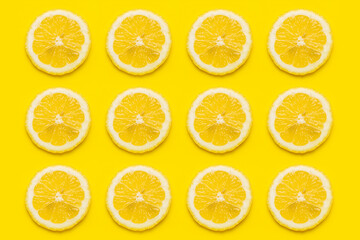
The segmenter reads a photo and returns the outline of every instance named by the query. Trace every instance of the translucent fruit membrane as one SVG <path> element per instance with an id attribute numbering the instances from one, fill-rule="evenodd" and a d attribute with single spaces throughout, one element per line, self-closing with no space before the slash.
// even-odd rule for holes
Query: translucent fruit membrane
<path id="1" fill-rule="evenodd" d="M 320 59 L 323 48 L 327 41 L 326 36 L 320 23 L 316 20 L 303 15 L 299 15 L 287 18 L 282 24 L 276 33 L 275 49 L 276 53 L 280 55 L 281 60 L 285 63 L 298 68 L 304 68 L 310 64 L 314 63 Z"/>
<path id="2" fill-rule="evenodd" d="M 61 68 L 76 61 L 79 57 L 79 53 L 85 41 L 85 38 L 78 23 L 76 21 L 61 15 L 55 15 L 44 19 L 34 33 L 34 39 L 32 47 L 34 52 L 42 63 L 49 65 L 55 68 Z"/>
<path id="3" fill-rule="evenodd" d="M 33 206 L 38 212 L 39 216 L 44 219 L 59 224 L 64 222 L 77 216 L 82 203 L 85 197 L 85 194 L 78 179 L 74 176 L 62 171 L 55 171 L 44 174 L 39 182 L 34 189 L 34 197 L 32 202 Z"/>
<path id="4" fill-rule="evenodd" d="M 165 36 L 162 31 L 160 24 L 154 20 L 142 15 L 136 15 L 134 16 L 125 18 L 119 27 L 115 30 L 115 39 L 113 45 L 114 52 L 117 54 L 121 62 L 132 66 L 136 68 L 141 68 L 156 61 L 160 57 L 160 53 L 165 42 Z"/>
<path id="5" fill-rule="evenodd" d="M 50 143 L 55 146 L 61 146 L 77 138 L 80 130 L 85 119 L 85 116 L 78 101 L 74 98 L 62 93 L 56 93 L 45 96 L 34 110 L 34 118 L 32 124 L 34 131 L 38 133 L 38 137 L 44 142 Z"/>
<path id="6" fill-rule="evenodd" d="M 197 108 L 195 112 L 195 119 L 194 123 L 195 131 L 199 133 L 201 139 L 206 142 L 211 143 L 217 146 L 223 146 L 230 142 L 235 140 L 240 136 L 246 117 L 239 100 L 223 93 L 217 93 L 205 97 L 201 103 Z"/>
<path id="7" fill-rule="evenodd" d="M 138 224 L 143 223 L 158 216 L 160 212 L 160 209 L 165 198 L 165 193 L 158 178 L 143 171 L 136 171 L 125 174 L 115 188 L 115 195 L 113 201 L 114 207 L 122 218 Z"/>
<path id="8" fill-rule="evenodd" d="M 143 93 L 134 93 L 136 94 L 129 95 L 123 98 L 120 104 L 115 108 L 115 117 L 113 123 L 113 128 L 119 135 L 120 139 L 128 143 L 130 143 L 136 146 L 141 146 L 158 138 L 163 124 L 165 120 L 165 114 L 158 100 Z"/>
<path id="9" fill-rule="evenodd" d="M 319 138 L 327 118 L 326 114 L 320 101 L 316 98 L 303 93 L 295 93 L 297 94 L 290 95 L 286 97 L 276 111 L 275 128 L 277 132 L 279 132 L 282 139 L 287 142 L 292 143 L 297 146 L 303 146 Z"/>
<path id="10" fill-rule="evenodd" d="M 226 16 L 220 15 L 216 15 L 205 19 L 195 33 L 195 37 L 194 50 L 199 56 L 202 62 L 217 68 L 222 68 L 237 61 L 241 57 L 241 52 L 246 41 L 246 37 L 239 22 Z"/>
<path id="11" fill-rule="evenodd" d="M 236 217 L 240 214 L 242 205 L 246 197 L 246 193 L 239 178 L 224 171 L 214 171 L 216 172 L 211 172 L 205 175 L 201 181 L 196 187 L 195 192 L 194 205 L 204 219 L 211 221 L 218 224 L 224 223 Z"/>
<path id="12" fill-rule="evenodd" d="M 283 178 L 281 182 L 276 188 L 275 207 L 279 210 L 282 217 L 293 222 L 301 224 L 315 218 L 320 215 L 323 204 L 326 199 L 327 194 L 319 177 L 310 174 L 304 171 L 298 171 L 289 173 Z"/>

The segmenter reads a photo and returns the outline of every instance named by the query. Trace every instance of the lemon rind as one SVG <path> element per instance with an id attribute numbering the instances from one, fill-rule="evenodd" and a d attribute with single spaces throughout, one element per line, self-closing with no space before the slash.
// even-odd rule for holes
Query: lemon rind
<path id="1" fill-rule="evenodd" d="M 154 71 L 158 68 L 165 62 L 169 55 L 171 46 L 171 40 L 169 28 L 167 24 L 163 18 L 157 15 L 152 12 L 145 10 L 132 10 L 134 11 L 129 11 L 118 17 L 112 25 L 110 30 L 107 35 L 106 46 L 107 52 L 111 60 L 116 67 L 121 70 L 129 74 L 136 75 L 142 75 L 150 73 Z M 160 56 L 158 60 L 141 68 L 136 68 L 128 64 L 123 63 L 119 58 L 117 54 L 113 50 L 113 46 L 115 31 L 119 27 L 123 20 L 129 17 L 135 16 L 136 15 L 143 15 L 158 22 L 160 26 L 165 37 L 165 42 L 160 53 Z"/>
<path id="2" fill-rule="evenodd" d="M 329 214 L 331 209 L 333 200 L 331 187 L 329 181 L 323 173 L 311 167 L 307 166 L 300 165 L 291 167 L 290 167 L 279 173 L 273 182 L 270 188 L 268 196 L 268 207 L 274 219 L 282 226 L 291 230 L 296 231 L 304 231 L 309 230 L 314 228 L 324 221 Z M 320 179 L 327 194 L 327 197 L 322 208 L 322 210 L 319 216 L 307 222 L 302 224 L 298 224 L 291 221 L 283 218 L 275 206 L 274 201 L 276 193 L 276 188 L 284 177 L 289 173 L 296 171 L 305 171 L 320 178 Z"/>
<path id="3" fill-rule="evenodd" d="M 161 95 L 149 89 L 143 88 L 132 88 L 134 89 L 129 89 L 119 94 L 113 102 L 107 114 L 106 127 L 111 138 L 116 145 L 120 148 L 127 151 L 134 153 L 143 153 L 151 151 L 158 147 L 167 137 L 170 131 L 171 125 L 171 117 L 168 103 Z M 120 138 L 118 133 L 114 130 L 113 126 L 113 122 L 115 117 L 115 111 L 116 107 L 120 104 L 123 98 L 127 96 L 136 93 L 143 93 L 158 100 L 165 115 L 165 120 L 163 124 L 158 138 L 141 146 L 136 146 L 130 143 L 125 142 Z"/>
<path id="4" fill-rule="evenodd" d="M 90 192 L 87 180 L 85 178 L 82 174 L 75 170 L 69 167 L 65 166 L 58 165 L 54 166 L 48 167 L 37 173 L 35 177 L 32 180 L 28 188 L 25 202 L 26 208 L 31 217 L 35 223 L 44 228 L 53 231 L 62 231 L 67 230 L 72 228 L 84 219 L 89 209 L 91 197 L 90 196 Z M 79 181 L 83 190 L 84 190 L 85 196 L 77 216 L 64 222 L 65 223 L 57 224 L 47 220 L 42 219 L 39 215 L 37 211 L 32 204 L 32 200 L 34 196 L 33 192 L 36 185 L 44 174 L 54 171 L 63 171 L 67 173 L 76 177 Z"/>
<path id="5" fill-rule="evenodd" d="M 79 16 L 69 11 L 63 10 L 54 10 L 46 12 L 35 19 L 27 35 L 26 46 L 26 51 L 31 61 L 35 67 L 44 72 L 53 75 L 63 75 L 72 72 L 82 65 L 86 59 L 89 53 L 91 43 L 89 31 L 88 27 L 85 21 Z M 84 36 L 85 40 L 79 53 L 79 57 L 76 61 L 61 68 L 55 68 L 50 65 L 42 63 L 39 59 L 37 55 L 33 52 L 32 46 L 34 39 L 34 33 L 44 19 L 48 17 L 54 16 L 55 15 L 62 15 L 68 18 L 76 21 L 79 25 Z"/>
<path id="6" fill-rule="evenodd" d="M 252 41 L 249 24 L 240 16 L 230 11 L 226 10 L 214 10 L 206 13 L 199 17 L 193 25 L 191 31 L 189 32 L 187 46 L 188 52 L 190 57 L 196 66 L 200 69 L 208 73 L 215 75 L 225 75 L 234 72 L 244 64 L 248 58 L 250 54 L 252 46 Z M 235 20 L 239 22 L 242 27 L 243 32 L 246 37 L 246 42 L 243 46 L 243 50 L 241 51 L 241 55 L 239 59 L 235 62 L 230 64 L 225 67 L 221 68 L 217 68 L 205 63 L 201 61 L 198 54 L 194 51 L 195 34 L 196 30 L 200 27 L 204 20 L 209 17 L 215 16 L 216 15 L 223 15 Z"/>
<path id="7" fill-rule="evenodd" d="M 333 120 L 331 111 L 330 106 L 327 100 L 319 93 L 311 89 L 303 88 L 295 88 L 287 91 L 281 94 L 276 100 L 273 104 L 269 113 L 268 122 L 268 129 L 273 139 L 277 145 L 286 150 L 295 153 L 306 153 L 314 150 L 324 143 L 330 134 Z M 276 115 L 276 111 L 286 97 L 290 95 L 296 94 L 297 93 L 303 93 L 307 94 L 312 97 L 316 98 L 322 103 L 323 109 L 326 114 L 327 118 L 321 133 L 320 137 L 314 141 L 307 144 L 303 146 L 297 146 L 292 143 L 285 142 L 281 137 L 279 132 L 276 131 L 275 126 Z"/>
<path id="8" fill-rule="evenodd" d="M 108 189 L 106 203 L 108 211 L 115 222 L 119 225 L 130 230 L 135 231 L 144 231 L 152 228 L 159 224 L 167 215 L 170 209 L 171 197 L 170 188 L 167 179 L 158 171 L 152 168 L 147 166 L 138 165 L 136 166 L 129 167 L 119 172 L 112 181 Z M 118 213 L 118 212 L 113 205 L 113 199 L 115 195 L 114 192 L 116 186 L 124 175 L 130 172 L 134 172 L 135 171 L 143 171 L 158 178 L 161 183 L 163 189 L 165 193 L 165 198 L 162 203 L 159 214 L 154 218 L 147 221 L 143 223 L 139 224 L 134 223 L 128 220 L 123 219 Z"/>
<path id="9" fill-rule="evenodd" d="M 26 122 L 26 129 L 28 134 L 35 145 L 40 148 L 46 151 L 53 153 L 62 153 L 70 151 L 77 147 L 80 143 L 81 144 L 86 137 L 89 131 L 91 119 L 90 118 L 89 107 L 85 100 L 78 94 L 69 89 L 61 88 L 52 88 L 45 91 L 37 95 L 35 99 L 33 100 L 27 113 Z M 32 126 L 32 122 L 34 118 L 34 111 L 44 97 L 50 94 L 54 94 L 55 93 L 62 93 L 74 98 L 80 103 L 81 109 L 84 114 L 84 122 L 82 123 L 82 127 L 79 131 L 79 136 L 75 139 L 61 146 L 55 146 L 50 143 L 47 143 L 43 141 L 38 137 L 38 133 L 34 130 Z"/>
<path id="10" fill-rule="evenodd" d="M 214 166 L 207 168 L 199 173 L 193 180 L 188 192 L 187 203 L 188 209 L 194 220 L 200 225 L 208 229 L 215 231 L 223 231 L 231 229 L 235 227 L 239 224 L 246 218 L 250 211 L 252 202 L 252 196 L 251 191 L 250 184 L 247 178 L 239 171 L 231 167 L 219 165 L 218 166 Z M 226 222 L 221 224 L 217 224 L 209 220 L 204 219 L 199 213 L 199 211 L 195 208 L 194 203 L 195 193 L 195 189 L 205 175 L 214 171 L 224 171 L 239 178 L 246 193 L 246 198 L 243 203 L 240 214 L 235 218 L 231 219 Z"/>
<path id="11" fill-rule="evenodd" d="M 210 89 L 206 91 L 199 95 L 192 105 L 188 114 L 187 126 L 189 134 L 197 145 L 201 148 L 210 152 L 217 153 L 224 153 L 232 151 L 241 145 L 247 138 L 249 136 L 252 124 L 252 118 L 251 114 L 250 107 L 246 99 L 240 94 L 230 89 L 224 88 L 213 88 L 215 89 Z M 211 143 L 206 142 L 202 140 L 199 133 L 194 129 L 195 113 L 196 110 L 206 96 L 217 93 L 224 93 L 239 100 L 239 101 L 246 116 L 246 119 L 241 130 L 240 136 L 234 141 L 230 142 L 223 146 L 217 146 Z"/>
<path id="12" fill-rule="evenodd" d="M 269 34 L 268 43 L 268 51 L 274 63 L 282 70 L 291 74 L 296 75 L 305 75 L 314 72 L 324 65 L 330 56 L 331 51 L 333 43 L 332 38 L 330 27 L 324 18 L 317 14 L 311 11 L 305 10 L 294 10 L 287 13 L 278 18 Z M 284 63 L 276 52 L 274 48 L 276 38 L 276 34 L 277 30 L 281 27 L 282 23 L 288 18 L 297 15 L 304 15 L 316 20 L 320 23 L 323 29 L 325 36 L 326 34 L 327 41 L 322 52 L 320 59 L 314 63 L 310 64 L 304 68 L 297 68 L 289 64 Z"/>

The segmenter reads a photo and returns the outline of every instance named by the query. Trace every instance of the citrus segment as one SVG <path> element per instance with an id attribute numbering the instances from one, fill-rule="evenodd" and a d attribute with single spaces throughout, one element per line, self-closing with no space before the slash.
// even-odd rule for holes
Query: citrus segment
<path id="1" fill-rule="evenodd" d="M 158 172 L 151 168 L 143 166 L 134 166 L 126 169 L 118 173 L 118 175 L 113 180 L 108 190 L 107 203 L 108 210 L 116 222 L 120 225 L 132 230 L 141 231 L 151 228 L 158 224 L 166 215 L 168 211 L 170 202 L 170 190 L 166 179 Z"/>
<path id="2" fill-rule="evenodd" d="M 49 11 L 38 17 L 32 25 L 27 37 L 26 49 L 29 56 L 32 61 L 37 68 L 50 74 L 59 75 L 65 74 L 75 70 L 78 67 L 84 62 L 88 54 L 90 46 L 90 39 L 87 25 L 80 17 L 70 12 L 62 10 L 57 10 L 53 11 Z"/>
<path id="3" fill-rule="evenodd" d="M 188 129 L 191 136 L 198 145 L 206 150 L 213 152 L 225 152 L 230 151 L 237 147 L 245 140 L 249 133 L 252 121 L 249 106 L 246 100 L 239 94 L 230 89 L 219 88 L 215 89 L 211 89 L 198 96 L 198 97 L 194 102 L 189 112 L 188 119 Z"/>
<path id="4" fill-rule="evenodd" d="M 298 75 L 302 75 L 310 73 L 318 69 L 322 65 L 323 65 L 329 56 L 332 44 L 332 39 L 329 26 L 323 18 L 312 12 L 304 10 L 298 10 L 296 11 L 291 11 L 280 17 L 274 25 L 269 37 L 268 48 L 271 56 L 276 64 L 282 69 L 290 73 Z"/>
<path id="5" fill-rule="evenodd" d="M 211 11 L 201 16 L 194 24 L 188 38 L 188 50 L 191 57 L 195 64 L 201 69 L 211 74 L 222 75 L 234 71 L 244 63 L 249 55 L 252 41 L 248 24 L 239 16 L 229 11 L 221 10 L 217 10 L 215 11 Z"/>
<path id="6" fill-rule="evenodd" d="M 28 189 L 26 201 L 27 208 L 34 221 L 42 227 L 55 231 L 61 231 L 74 227 L 86 214 L 89 206 L 90 196 L 88 186 L 86 179 L 76 171 L 68 167 L 62 166 L 54 166 L 45 169 L 37 174 L 31 183 Z"/>
<path id="7" fill-rule="evenodd" d="M 273 105 L 269 115 L 268 127 L 270 132 L 277 144 L 290 151 L 302 153 L 310 151 L 316 148 L 325 141 L 330 132 L 332 122 L 332 118 L 329 104 L 323 96 L 313 90 L 301 88 L 292 89 L 280 95 Z"/>
<path id="8" fill-rule="evenodd" d="M 223 231 L 234 227 L 238 224 L 245 218 L 249 211 L 251 202 L 251 196 L 250 187 L 247 179 L 238 171 L 232 168 L 224 166 L 214 166 L 216 167 L 211 167 L 199 173 L 193 181 L 188 194 L 188 207 L 195 220 L 201 225 L 212 230 L 219 231 Z"/>
<path id="9" fill-rule="evenodd" d="M 151 12 L 142 10 L 137 10 L 135 11 L 130 11 L 122 15 L 114 22 L 108 35 L 107 44 L 107 51 L 114 64 L 120 69 L 129 73 L 142 75 L 153 71 L 161 65 L 166 59 L 169 53 L 171 43 L 169 31 L 167 24 L 158 16 Z"/>
<path id="10" fill-rule="evenodd" d="M 332 196 L 329 182 L 323 174 L 313 168 L 305 166 L 296 166 L 287 169 L 279 174 L 274 181 L 269 194 L 268 205 L 275 219 L 282 225 L 292 230 L 301 231 L 307 230 L 315 227 L 325 218 L 330 210 L 332 200 Z"/>
<path id="11" fill-rule="evenodd" d="M 53 89 L 49 89 L 38 95 L 32 103 L 28 111 L 26 123 L 27 130 L 31 138 L 35 144 L 46 151 L 58 153 L 69 151 L 81 143 L 86 136 L 90 125 L 90 117 L 87 103 L 77 94 L 70 90 L 61 88 L 57 88 Z"/>
<path id="12" fill-rule="evenodd" d="M 160 144 L 166 137 L 169 131 L 171 122 L 169 108 L 167 102 L 158 94 L 148 89 L 137 88 L 128 90 L 119 95 L 114 101 L 108 113 L 107 126 L 108 131 L 114 141 L 119 147 L 132 152 L 144 152 L 152 150 Z"/>

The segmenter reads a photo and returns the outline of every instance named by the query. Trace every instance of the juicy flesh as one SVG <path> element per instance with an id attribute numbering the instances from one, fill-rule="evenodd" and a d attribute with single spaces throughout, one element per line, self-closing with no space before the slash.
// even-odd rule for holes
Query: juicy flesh
<path id="1" fill-rule="evenodd" d="M 78 179 L 74 176 L 62 171 L 55 171 L 44 174 L 34 188 L 34 196 L 32 201 L 33 207 L 37 210 L 39 215 L 42 219 L 50 221 L 53 223 L 60 224 L 77 216 L 80 208 L 85 197 L 85 194 Z"/>
<path id="2" fill-rule="evenodd" d="M 323 49 L 323 48 L 327 41 L 326 36 L 321 25 L 318 21 L 303 15 L 298 15 L 296 16 L 287 18 L 282 24 L 276 33 L 275 49 L 276 53 L 280 55 L 281 60 L 285 63 L 293 66 L 297 68 L 303 68 L 314 63 L 320 59 Z"/>
<path id="3" fill-rule="evenodd" d="M 204 176 L 200 183 L 196 186 L 195 191 L 194 205 L 204 219 L 211 221 L 218 224 L 224 223 L 236 217 L 240 214 L 243 202 L 246 198 L 246 193 L 239 178 L 224 171 L 215 171 L 209 173 Z"/>
<path id="4" fill-rule="evenodd" d="M 140 15 L 136 15 L 131 17 L 125 18 L 115 32 L 115 39 L 113 43 L 113 50 L 118 56 L 121 62 L 136 68 L 142 68 L 154 62 L 159 59 L 162 48 L 165 42 L 165 36 L 158 22 L 145 16 Z"/>
<path id="5" fill-rule="evenodd" d="M 165 114 L 158 100 L 143 93 L 136 93 L 134 94 L 128 95 L 122 99 L 121 103 L 115 108 L 115 117 L 113 121 L 113 128 L 119 135 L 120 139 L 135 146 L 141 146 L 158 138 L 162 129 L 162 126 L 165 120 Z"/>
<path id="6" fill-rule="evenodd" d="M 316 218 L 321 212 L 323 204 L 327 197 L 327 195 L 320 178 L 305 171 L 298 171 L 287 174 L 281 182 L 276 188 L 275 207 L 280 213 L 282 217 L 293 222 L 298 224 L 305 223 L 312 219 Z"/>
<path id="7" fill-rule="evenodd" d="M 133 171 L 135 172 L 128 173 L 124 175 L 116 186 L 114 192 L 115 193 L 113 201 L 114 207 L 122 218 L 138 224 L 143 223 L 154 218 L 159 215 L 162 204 L 165 198 L 165 192 L 159 179 L 155 176 L 143 171 Z"/>
<path id="8" fill-rule="evenodd" d="M 222 146 L 237 139 L 240 136 L 243 125 L 246 119 L 246 116 L 238 99 L 232 97 L 223 93 L 216 93 L 205 97 L 201 103 L 197 108 L 195 112 L 195 118 L 194 125 L 195 131 L 199 133 L 200 138 L 206 142 L 211 143 L 217 146 Z"/>
<path id="9" fill-rule="evenodd" d="M 326 114 L 321 103 L 318 99 L 303 93 L 295 93 L 297 94 L 290 95 L 286 97 L 276 111 L 275 127 L 276 131 L 280 133 L 280 136 L 285 142 L 292 143 L 297 146 L 303 146 L 319 138 L 327 118 Z"/>
<path id="10" fill-rule="evenodd" d="M 61 15 L 55 15 L 44 19 L 34 33 L 34 40 L 32 46 L 33 51 L 38 57 L 41 62 L 47 65 L 49 65 L 55 68 L 61 68 L 76 61 L 79 57 L 82 46 L 85 42 L 85 38 L 78 23 L 76 21 Z"/>
<path id="11" fill-rule="evenodd" d="M 202 62 L 217 68 L 222 68 L 237 61 L 241 57 L 241 52 L 246 41 L 246 37 L 239 22 L 226 16 L 220 15 L 215 15 L 204 20 L 200 27 L 196 30 L 195 35 L 194 50 L 199 56 Z"/>
<path id="12" fill-rule="evenodd" d="M 34 118 L 32 124 L 34 131 L 37 132 L 39 138 L 44 142 L 49 143 L 55 146 L 61 146 L 77 138 L 85 118 L 84 114 L 78 101 L 74 98 L 62 93 L 56 93 L 45 96 L 34 110 Z"/>

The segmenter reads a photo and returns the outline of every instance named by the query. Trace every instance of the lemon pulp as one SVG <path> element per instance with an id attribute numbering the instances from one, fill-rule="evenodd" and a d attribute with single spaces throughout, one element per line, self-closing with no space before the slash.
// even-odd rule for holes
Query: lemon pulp
<path id="1" fill-rule="evenodd" d="M 133 171 L 135 172 L 126 173 L 121 179 L 119 183 L 115 186 L 113 202 L 114 207 L 122 218 L 137 224 L 143 223 L 158 216 L 163 202 L 165 198 L 165 192 L 159 179 L 155 176 L 143 171 Z"/>
<path id="2" fill-rule="evenodd" d="M 44 174 L 34 188 L 34 196 L 32 202 L 34 209 L 37 210 L 39 215 L 42 219 L 50 221 L 53 223 L 59 224 L 64 222 L 77 216 L 80 208 L 85 197 L 85 194 L 78 178 L 63 171 L 55 171 Z"/>
<path id="3" fill-rule="evenodd" d="M 320 101 L 316 98 L 304 93 L 295 93 L 297 94 L 290 95 L 286 97 L 276 111 L 275 127 L 276 131 L 280 133 L 280 136 L 285 142 L 292 143 L 297 146 L 303 146 L 319 138 L 322 130 L 327 119 L 327 116 Z"/>

